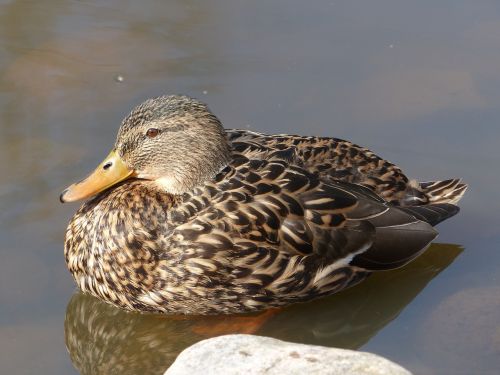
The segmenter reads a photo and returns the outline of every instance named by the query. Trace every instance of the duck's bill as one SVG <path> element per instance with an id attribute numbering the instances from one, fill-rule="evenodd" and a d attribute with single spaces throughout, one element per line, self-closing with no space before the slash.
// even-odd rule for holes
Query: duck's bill
<path id="1" fill-rule="evenodd" d="M 133 176 L 134 171 L 127 167 L 126 165 L 114 149 L 95 170 L 87 177 L 79 182 L 73 184 L 63 191 L 60 196 L 61 203 L 72 202 L 90 197 L 124 180 L 129 177 Z"/>

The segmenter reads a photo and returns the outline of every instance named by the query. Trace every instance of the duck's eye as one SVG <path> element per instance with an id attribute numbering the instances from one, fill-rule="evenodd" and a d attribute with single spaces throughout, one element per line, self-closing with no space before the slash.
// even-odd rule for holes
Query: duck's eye
<path id="1" fill-rule="evenodd" d="M 156 137 L 159 133 L 159 130 L 155 128 L 149 128 L 146 133 L 147 137 L 152 138 Z"/>

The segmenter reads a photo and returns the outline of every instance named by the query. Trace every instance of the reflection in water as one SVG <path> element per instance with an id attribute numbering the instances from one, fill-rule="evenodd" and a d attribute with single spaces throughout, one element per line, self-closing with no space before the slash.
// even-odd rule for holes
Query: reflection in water
<path id="1" fill-rule="evenodd" d="M 291 341 L 298 341 L 313 344 L 350 348 L 357 348 L 364 344 L 382 328 L 399 314 L 431 280 L 449 265 L 461 253 L 462 248 L 456 245 L 433 244 L 427 252 L 404 268 L 376 274 L 356 287 L 333 296 L 306 304 L 295 305 L 272 314 L 240 316 L 204 317 L 183 317 L 139 314 L 122 311 L 89 296 L 78 293 L 73 296 L 67 307 L 65 326 L 66 344 L 75 367 L 83 374 L 161 374 L 173 361 L 180 351 L 202 339 L 219 334 L 249 332 Z M 250 331 L 248 322 L 260 324 Z M 262 325 L 263 317 L 270 319 Z"/>
<path id="2" fill-rule="evenodd" d="M 383 327 L 398 316 L 401 311 L 418 295 L 433 278 L 450 265 L 463 250 L 461 246 L 449 244 L 432 244 L 430 248 L 422 255 L 405 267 L 395 270 L 376 273 L 355 287 L 321 300 L 316 301 L 313 305 L 299 305 L 293 306 L 284 314 L 280 315 L 280 319 L 276 319 L 265 334 L 285 340 L 320 345 L 356 349 L 363 345 Z"/>

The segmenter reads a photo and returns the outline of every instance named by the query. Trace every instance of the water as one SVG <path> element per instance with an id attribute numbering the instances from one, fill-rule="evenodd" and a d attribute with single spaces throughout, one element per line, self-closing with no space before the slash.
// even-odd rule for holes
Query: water
<path id="1" fill-rule="evenodd" d="M 404 365 L 416 374 L 495 373 L 500 366 L 500 229 L 500 203 L 497 198 L 500 131 L 500 5 L 492 1 L 458 2 L 342 1 L 253 3 L 241 1 L 100 2 L 96 1 L 1 1 L 0 9 L 0 364 L 2 373 L 18 374 L 127 373 L 161 374 L 182 348 L 214 333 L 213 327 L 223 327 L 221 318 L 184 319 L 128 314 L 77 293 L 62 256 L 64 230 L 77 205 L 59 205 L 59 191 L 88 172 L 110 151 L 119 123 L 132 106 L 149 97 L 166 93 L 184 93 L 206 101 L 228 128 L 245 128 L 272 133 L 291 133 L 333 136 L 350 139 L 401 165 L 408 175 L 421 180 L 462 176 L 471 186 L 461 205 L 462 213 L 439 226 L 440 236 L 426 254 L 408 267 L 375 276 L 351 290 L 309 304 L 294 306 L 268 316 L 252 316 L 252 324 L 231 318 L 237 329 L 293 341 L 360 349 L 382 354 Z"/>

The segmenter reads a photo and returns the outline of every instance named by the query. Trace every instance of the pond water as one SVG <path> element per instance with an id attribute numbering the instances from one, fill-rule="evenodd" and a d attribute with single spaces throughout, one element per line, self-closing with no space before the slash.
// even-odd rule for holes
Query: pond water
<path id="1" fill-rule="evenodd" d="M 495 374 L 500 366 L 500 202 L 498 198 L 500 144 L 500 3 L 493 1 L 339 1 L 276 1 L 270 2 L 218 1 L 9 1 L 0 1 L 0 300 L 0 368 L 2 373 L 93 374 L 161 374 L 183 348 L 205 337 L 229 332 L 251 332 L 292 341 L 365 350 L 386 356 L 418 374 Z M 246 317 L 186 319 L 125 313 L 77 292 L 63 260 L 64 229 L 78 205 L 61 205 L 57 200 L 61 189 L 90 171 L 109 151 L 122 118 L 135 105 L 149 97 L 168 93 L 183 93 L 205 100 L 228 128 L 245 128 L 271 133 L 291 133 L 330 136 L 353 140 L 403 167 L 407 174 L 420 180 L 461 177 L 470 184 L 459 215 L 439 226 L 440 236 L 424 255 L 403 269 L 375 275 L 358 286 L 331 297 L 269 313 Z"/>

